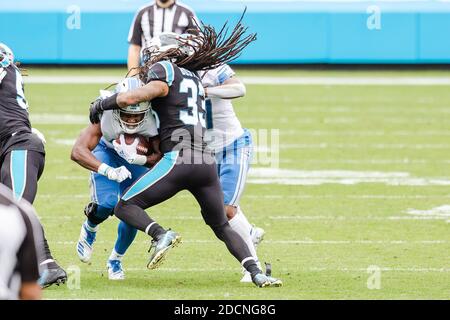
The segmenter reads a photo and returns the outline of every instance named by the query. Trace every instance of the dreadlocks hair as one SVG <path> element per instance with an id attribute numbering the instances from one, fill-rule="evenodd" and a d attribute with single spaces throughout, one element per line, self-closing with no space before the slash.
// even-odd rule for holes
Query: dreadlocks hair
<path id="1" fill-rule="evenodd" d="M 160 61 L 165 60 L 171 61 L 179 67 L 187 69 L 191 71 L 204 71 L 214 69 L 220 66 L 228 63 L 238 58 L 246 47 L 257 39 L 257 34 L 253 33 L 246 36 L 248 28 L 241 24 L 246 12 L 246 8 L 230 35 L 227 21 L 218 33 L 211 25 L 197 24 L 197 29 L 192 29 L 187 32 L 191 35 L 187 38 L 178 38 L 179 46 L 168 50 L 156 56 L 152 57 L 151 48 L 144 49 L 143 54 L 145 56 L 151 57 L 139 70 L 139 75 L 142 81 L 146 82 L 148 72 L 152 65 Z"/>

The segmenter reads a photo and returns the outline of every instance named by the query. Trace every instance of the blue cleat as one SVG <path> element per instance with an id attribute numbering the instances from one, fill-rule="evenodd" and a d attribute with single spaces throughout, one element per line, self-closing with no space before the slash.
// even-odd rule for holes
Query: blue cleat
<path id="1" fill-rule="evenodd" d="M 121 261 L 119 260 L 108 260 L 107 265 L 108 270 L 108 274 L 109 280 L 123 280 L 125 279 L 125 275 L 124 270 L 122 267 Z"/>
<path id="2" fill-rule="evenodd" d="M 181 241 L 181 236 L 173 231 L 169 230 L 158 239 L 160 240 L 152 240 L 151 246 L 149 250 L 150 256 L 149 262 L 147 266 L 148 269 L 155 269 L 159 267 L 170 249 L 178 245 Z"/>
<path id="3" fill-rule="evenodd" d="M 90 261 L 92 255 L 93 249 L 93 245 L 95 241 L 98 228 L 98 225 L 94 230 L 93 228 L 94 231 L 89 230 L 85 223 L 84 223 L 81 228 L 79 239 L 77 243 L 77 253 L 79 258 L 82 262 L 87 263 Z"/>

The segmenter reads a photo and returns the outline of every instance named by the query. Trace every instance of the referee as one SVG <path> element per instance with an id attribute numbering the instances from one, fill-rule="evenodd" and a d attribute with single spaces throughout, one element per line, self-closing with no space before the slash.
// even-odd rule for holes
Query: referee
<path id="1" fill-rule="evenodd" d="M 16 201 L 13 196 L 12 191 L 0 183 L 0 290 L 0 300 L 14 300 L 18 299 L 31 300 L 41 299 L 41 289 L 37 282 L 40 275 L 39 265 L 38 263 L 45 255 L 44 248 L 39 246 L 42 242 L 42 237 L 41 228 L 34 210 L 30 204 L 24 200 L 20 202 Z"/>
<path id="2" fill-rule="evenodd" d="M 164 32 L 173 32 L 179 34 L 185 33 L 188 29 L 197 28 L 195 12 L 185 5 L 178 1 L 172 0 L 156 0 L 155 2 L 138 10 L 130 29 L 128 41 L 130 43 L 128 57 L 128 70 L 139 67 L 140 65 L 140 57 L 141 49 L 146 48 L 153 37 L 157 37 Z"/>

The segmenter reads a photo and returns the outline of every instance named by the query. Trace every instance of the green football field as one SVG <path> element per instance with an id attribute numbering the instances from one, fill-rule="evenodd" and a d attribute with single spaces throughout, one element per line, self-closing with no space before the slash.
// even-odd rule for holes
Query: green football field
<path id="1" fill-rule="evenodd" d="M 107 84 L 33 83 L 25 84 L 33 125 L 44 133 L 47 139 L 47 161 L 35 204 L 55 257 L 71 273 L 68 285 L 46 289 L 43 296 L 48 299 L 450 299 L 450 208 L 450 122 L 450 90 L 445 85 L 277 85 L 269 83 L 247 86 L 247 96 L 234 102 L 236 111 L 245 127 L 257 130 L 279 130 L 279 145 L 265 146 L 259 138 L 255 155 L 258 160 L 272 147 L 279 150 L 279 168 L 271 168 L 260 161 L 254 164 L 241 205 L 250 221 L 266 230 L 265 239 L 258 249 L 260 260 L 272 263 L 274 275 L 285 281 L 282 288 L 259 289 L 250 284 L 240 284 L 240 267 L 201 219 L 198 205 L 188 193 L 182 193 L 148 212 L 165 227 L 177 230 L 183 237 L 183 244 L 172 250 L 159 270 L 146 270 L 149 238 L 140 233 L 124 259 L 127 280 L 113 283 L 107 277 L 106 262 L 115 240 L 118 220 L 113 216 L 100 227 L 91 265 L 82 264 L 78 259 L 75 246 L 84 217 L 83 208 L 89 201 L 88 172 L 70 161 L 71 144 L 88 121 L 87 112 L 89 104 Z M 368 72 L 239 70 L 238 76 L 269 77 L 357 77 L 395 79 L 405 78 L 450 77 L 450 72 L 428 71 Z M 30 69 L 29 76 L 120 76 L 124 71 L 119 69 L 80 70 Z"/>

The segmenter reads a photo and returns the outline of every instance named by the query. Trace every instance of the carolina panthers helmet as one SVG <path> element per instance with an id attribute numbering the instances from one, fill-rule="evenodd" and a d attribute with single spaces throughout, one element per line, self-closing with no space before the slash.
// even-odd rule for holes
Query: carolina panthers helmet
<path id="1" fill-rule="evenodd" d="M 9 63 L 7 64 L 13 64 L 14 62 L 14 55 L 12 51 L 6 44 L 2 43 L 0 43 L 0 60 L 5 61 L 7 60 L 4 57 L 6 57 Z M 0 62 L 4 68 L 3 63 Z M 3 59 L 1 59 L 1 57 L 2 55 L 3 57 Z M 5 63 L 6 65 L 6 62 Z"/>
<path id="2" fill-rule="evenodd" d="M 142 52 L 142 59 L 143 63 L 147 63 L 151 58 L 167 51 L 171 49 L 176 49 L 180 47 L 179 36 L 178 34 L 171 32 L 165 32 L 157 36 L 152 39 L 149 44 Z"/>
<path id="3" fill-rule="evenodd" d="M 132 134 L 136 133 L 144 124 L 150 112 L 150 102 L 142 102 L 135 105 L 131 105 L 120 109 L 114 110 L 113 113 L 114 119 L 118 122 L 125 133 Z M 116 87 L 115 93 L 127 92 L 142 87 L 143 83 L 138 79 L 133 77 L 129 77 L 121 81 Z M 128 122 L 122 119 L 124 115 L 141 115 L 140 119 L 136 122 Z"/>

